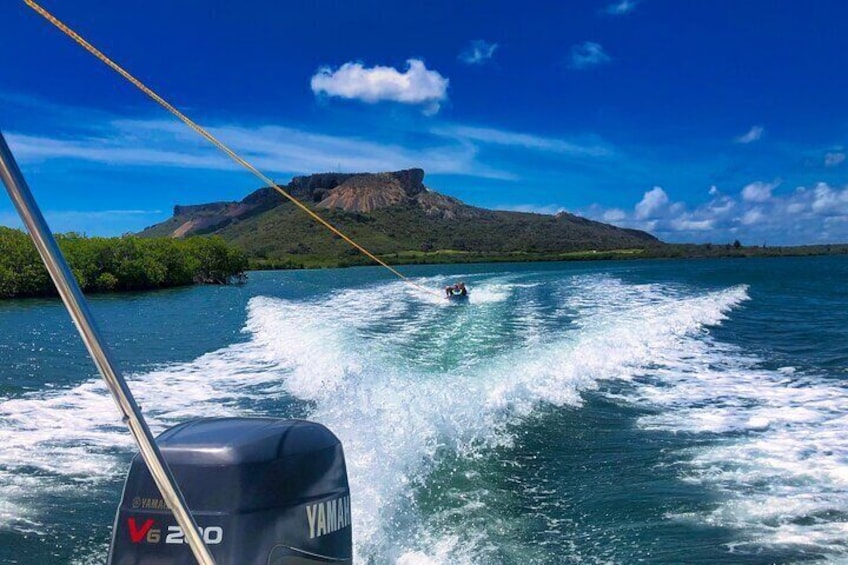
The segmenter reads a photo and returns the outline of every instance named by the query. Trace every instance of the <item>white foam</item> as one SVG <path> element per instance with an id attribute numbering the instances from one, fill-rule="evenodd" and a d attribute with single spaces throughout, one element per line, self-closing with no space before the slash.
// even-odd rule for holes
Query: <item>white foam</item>
<path id="1" fill-rule="evenodd" d="M 124 474 L 125 454 L 133 450 L 132 440 L 102 380 L 89 380 L 69 389 L 39 393 L 0 402 L 0 528 L 25 532 L 27 521 L 37 524 L 44 521 L 39 517 L 48 509 L 38 507 L 39 500 L 47 495 L 66 496 L 84 496 L 88 483 L 95 483 Z M 130 376 L 131 387 L 155 434 L 166 426 L 188 418 L 250 412 L 234 403 L 261 397 L 269 391 L 279 392 L 280 373 L 256 355 L 248 344 L 239 344 L 203 356 L 188 364 L 162 368 L 143 375 Z"/>
<path id="2" fill-rule="evenodd" d="M 642 417 L 638 423 L 645 429 L 720 436 L 715 445 L 698 449 L 686 457 L 688 470 L 682 473 L 682 479 L 707 486 L 720 493 L 724 501 L 712 514 L 695 518 L 740 531 L 741 540 L 733 548 L 798 545 L 848 556 L 848 387 L 832 380 L 799 374 L 793 367 L 782 367 L 774 371 L 762 369 L 758 358 L 743 353 L 736 347 L 718 342 L 707 332 L 695 339 L 668 339 L 655 341 L 650 360 L 632 374 L 635 386 L 622 397 L 631 403 L 658 408 L 655 414 Z M 682 299 L 677 306 L 709 325 L 721 321 L 696 307 L 700 300 Z M 624 307 L 618 300 L 633 301 L 613 293 L 601 301 L 599 295 L 586 300 L 591 309 L 604 302 L 614 312 L 642 307 Z M 687 325 L 680 312 L 675 318 L 655 317 L 655 323 Z M 652 317 L 667 310 L 662 304 L 652 307 Z M 635 289 L 622 289 L 626 296 Z"/>
<path id="3" fill-rule="evenodd" d="M 469 302 L 473 304 L 486 304 L 502 302 L 508 298 L 510 294 L 510 285 L 498 284 L 482 285 L 469 287 Z"/>
<path id="4" fill-rule="evenodd" d="M 414 487 L 429 471 L 442 448 L 471 457 L 480 448 L 511 442 L 506 426 L 532 413 L 539 402 L 576 406 L 581 402 L 580 391 L 597 386 L 597 380 L 628 378 L 640 367 L 651 363 L 652 352 L 724 318 L 724 312 L 746 297 L 742 287 L 687 300 L 682 306 L 665 295 L 665 302 L 656 306 L 658 288 L 648 302 L 618 309 L 617 317 L 586 319 L 585 329 L 542 340 L 535 334 L 515 330 L 513 321 L 539 315 L 528 310 L 526 301 L 517 300 L 510 311 L 500 307 L 494 315 L 485 309 L 469 309 L 460 314 L 472 317 L 459 323 L 443 313 L 421 312 L 392 312 L 376 298 L 367 293 L 337 295 L 319 303 L 305 304 L 265 298 L 251 300 L 248 328 L 274 358 L 293 370 L 285 382 L 292 395 L 315 402 L 313 417 L 328 425 L 344 441 L 355 499 L 354 516 L 358 558 L 392 555 L 407 562 L 461 562 L 469 556 L 446 549 L 455 546 L 435 540 L 422 543 L 412 498 Z M 488 357 L 468 345 L 459 348 L 469 359 L 455 359 L 448 372 L 427 371 L 411 359 L 398 360 L 398 351 L 405 348 L 425 355 L 429 347 L 450 348 L 451 340 L 443 343 L 439 336 L 466 333 L 464 341 L 473 341 L 475 330 L 483 327 L 491 340 L 493 330 L 504 331 L 512 341 L 510 348 Z M 404 315 L 403 324 L 391 336 L 373 335 L 373 328 L 393 324 L 392 314 Z M 515 291 L 507 284 L 499 283 L 502 303 Z M 609 286 L 616 291 L 644 295 L 614 282 Z M 358 305 L 349 317 L 345 303 L 352 299 Z M 399 531 L 398 523 L 410 524 L 407 531 Z M 445 540 L 456 534 L 444 531 Z M 277 336 L 298 336 L 294 339 L 281 339 Z M 425 335 L 427 343 L 417 343 Z"/>
<path id="5" fill-rule="evenodd" d="M 745 286 L 697 294 L 682 288 L 659 285 L 629 285 L 610 277 L 574 277 L 545 283 L 541 291 L 557 299 L 552 309 L 533 298 L 539 283 L 520 277 L 463 275 L 473 293 L 469 307 L 445 308 L 445 301 L 428 301 L 402 284 L 344 291 L 307 302 L 255 297 L 249 303 L 246 326 L 249 340 L 180 364 L 133 376 L 132 387 L 156 430 L 189 417 L 253 413 L 258 402 L 296 398 L 313 407 L 311 417 L 329 426 L 344 442 L 352 485 L 356 559 L 414 563 L 479 563 L 477 549 L 499 543 L 479 531 L 471 537 L 447 527 L 431 531 L 416 507 L 415 492 L 446 451 L 473 460 L 484 449 L 512 442 L 508 427 L 533 413 L 540 403 L 578 407 L 582 391 L 597 388 L 600 381 L 625 381 L 633 384 L 623 399 L 663 409 L 639 422 L 646 428 L 705 433 L 750 432 L 766 442 L 733 441 L 694 454 L 686 479 L 740 492 L 756 473 L 785 486 L 801 512 L 804 492 L 844 492 L 844 451 L 827 457 L 824 450 L 845 427 L 835 413 L 845 408 L 841 389 L 804 382 L 790 372 L 754 371 L 754 361 L 710 338 L 708 328 L 725 320 L 728 312 L 747 299 Z M 46 392 L 0 403 L 0 506 L 0 527 L 21 528 L 15 519 L 42 520 L 40 509 L 21 513 L 22 492 L 34 487 L 59 490 L 69 483 L 103 480 L 124 472 L 119 463 L 132 446 L 102 385 L 93 380 L 65 390 Z M 774 518 L 746 505 L 742 495 L 705 519 L 756 531 L 756 526 Z M 805 443 L 800 429 L 815 434 L 814 475 L 797 475 Z M 831 523 L 812 528 L 829 544 Z M 765 379 L 767 394 L 756 397 L 758 380 Z M 798 533 L 785 527 L 774 543 Z M 472 514 L 482 509 L 470 503 L 458 511 Z M 839 498 L 832 506 L 845 509 L 848 504 Z M 436 289 L 441 281 L 421 281 Z"/>

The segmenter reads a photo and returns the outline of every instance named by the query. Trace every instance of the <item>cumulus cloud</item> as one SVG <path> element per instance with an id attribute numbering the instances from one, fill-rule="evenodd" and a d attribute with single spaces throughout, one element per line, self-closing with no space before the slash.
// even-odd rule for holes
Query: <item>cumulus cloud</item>
<path id="1" fill-rule="evenodd" d="M 839 165 L 846 160 L 846 154 L 843 152 L 829 152 L 825 154 L 824 161 L 824 165 L 827 167 L 834 167 Z"/>
<path id="2" fill-rule="evenodd" d="M 570 67 L 573 69 L 581 70 L 609 63 L 612 59 L 604 50 L 599 43 L 588 41 L 571 47 L 570 62 Z"/>
<path id="3" fill-rule="evenodd" d="M 776 184 L 758 181 L 750 183 L 735 196 L 725 195 L 717 191 L 710 195 L 710 200 L 691 207 L 681 202 L 674 202 L 666 192 L 654 186 L 632 209 L 608 208 L 595 205 L 576 213 L 620 226 L 649 231 L 664 240 L 673 242 L 724 243 L 739 239 L 745 244 L 791 245 L 848 241 L 848 187 L 835 187 L 821 181 L 810 187 L 799 186 L 789 194 L 777 195 L 771 193 Z M 748 192 L 749 198 L 745 198 L 745 188 L 753 187 Z"/>
<path id="4" fill-rule="evenodd" d="M 743 225 L 749 226 L 760 222 L 765 218 L 763 211 L 759 208 L 754 208 L 749 210 L 742 216 L 740 220 Z"/>
<path id="5" fill-rule="evenodd" d="M 753 203 L 758 204 L 767 202 L 773 198 L 772 192 L 779 184 L 778 180 L 774 182 L 756 181 L 744 186 L 739 193 L 743 202 Z"/>
<path id="6" fill-rule="evenodd" d="M 638 2 L 634 0 L 622 0 L 610 4 L 602 11 L 606 14 L 615 16 L 618 15 L 624 15 L 633 11 L 637 7 Z"/>
<path id="7" fill-rule="evenodd" d="M 812 201 L 810 205 L 811 210 L 816 213 L 823 216 L 840 216 L 845 215 L 848 208 L 848 189 L 842 190 L 834 189 L 827 184 L 819 182 L 812 191 Z"/>
<path id="8" fill-rule="evenodd" d="M 736 201 L 731 197 L 715 195 L 717 196 L 704 207 L 707 213 L 711 216 L 723 216 L 731 212 L 737 205 Z"/>
<path id="9" fill-rule="evenodd" d="M 670 223 L 674 230 L 680 232 L 705 232 L 713 229 L 715 225 L 713 219 L 695 219 L 689 214 L 681 214 L 683 215 L 671 219 Z"/>
<path id="10" fill-rule="evenodd" d="M 635 207 L 635 217 L 640 220 L 648 219 L 658 214 L 661 209 L 668 204 L 669 199 L 665 191 L 660 186 L 654 186 L 651 190 L 646 192 L 640 202 Z"/>
<path id="11" fill-rule="evenodd" d="M 780 184 L 779 181 L 768 183 L 760 181 L 756 181 L 745 186 L 741 193 L 743 200 L 750 202 L 767 202 L 772 196 L 772 190 Z"/>
<path id="12" fill-rule="evenodd" d="M 601 217 L 604 222 L 614 223 L 619 222 L 627 218 L 627 214 L 624 210 L 617 208 L 614 208 L 604 211 Z"/>
<path id="13" fill-rule="evenodd" d="M 482 40 L 472 40 L 469 45 L 459 56 L 459 60 L 470 65 L 479 65 L 484 63 L 492 58 L 499 44 L 489 42 Z"/>
<path id="14" fill-rule="evenodd" d="M 436 71 L 428 69 L 423 61 L 418 59 L 408 59 L 406 71 L 401 72 L 392 67 L 378 66 L 367 68 L 360 63 L 349 62 L 334 70 L 330 67 L 321 67 L 311 79 L 311 89 L 315 94 L 348 99 L 355 99 L 370 103 L 382 101 L 392 101 L 407 104 L 423 105 L 428 113 L 434 113 L 438 111 L 441 102 L 446 99 L 449 80 Z"/>
<path id="15" fill-rule="evenodd" d="M 734 141 L 741 144 L 748 144 L 760 140 L 765 131 L 763 126 L 755 125 L 746 133 L 742 135 L 735 138 Z"/>

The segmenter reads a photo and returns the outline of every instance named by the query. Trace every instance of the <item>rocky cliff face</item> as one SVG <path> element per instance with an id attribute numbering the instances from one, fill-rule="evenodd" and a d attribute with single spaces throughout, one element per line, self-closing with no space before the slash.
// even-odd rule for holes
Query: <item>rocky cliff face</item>
<path id="1" fill-rule="evenodd" d="M 358 212 L 369 213 L 375 210 L 400 204 L 412 198 L 401 182 L 390 173 L 370 175 L 360 175 L 349 178 L 343 183 L 324 194 L 324 198 L 318 203 L 318 207 L 325 208 L 339 208 L 349 212 Z"/>
<path id="2" fill-rule="evenodd" d="M 179 205 L 174 206 L 174 218 L 186 218 L 175 230 L 172 235 L 176 237 L 182 237 L 191 233 L 210 231 L 228 224 L 235 218 L 239 217 L 250 211 L 251 207 L 242 203 L 222 202 L 208 204 L 183 206 Z"/>
<path id="3" fill-rule="evenodd" d="M 462 205 L 458 200 L 448 198 L 428 190 L 423 183 L 424 171 L 420 169 L 410 169 L 391 173 L 361 174 L 351 176 L 330 190 L 317 191 L 313 194 L 322 196 L 317 207 L 326 208 L 337 208 L 349 212 L 369 213 L 384 208 L 401 205 L 413 206 L 426 211 L 429 215 L 440 214 L 452 217 L 456 216 L 456 208 Z"/>
<path id="4" fill-rule="evenodd" d="M 369 213 L 392 206 L 405 205 L 421 208 L 428 216 L 437 216 L 450 219 L 465 216 L 474 208 L 463 205 L 460 201 L 429 191 L 423 183 L 425 171 L 417 168 L 385 173 L 325 173 L 294 177 L 290 183 L 280 187 L 302 202 L 326 209 L 340 209 L 348 212 Z M 179 237 L 193 233 L 214 231 L 224 227 L 237 220 L 242 220 L 270 209 L 287 200 L 271 187 L 265 187 L 252 193 L 239 202 L 220 202 L 198 205 L 178 205 L 174 207 L 174 223 L 178 224 L 172 231 L 171 235 Z M 462 207 L 469 209 L 463 215 Z"/>

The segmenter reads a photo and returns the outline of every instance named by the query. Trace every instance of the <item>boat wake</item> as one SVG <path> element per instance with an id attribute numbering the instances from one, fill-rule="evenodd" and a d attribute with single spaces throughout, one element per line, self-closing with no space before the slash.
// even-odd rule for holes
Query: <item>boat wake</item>
<path id="1" fill-rule="evenodd" d="M 261 296 L 250 299 L 245 327 L 249 340 L 207 354 L 195 360 L 132 375 L 130 383 L 155 431 L 188 418 L 217 415 L 307 416 L 326 425 L 341 438 L 346 452 L 353 496 L 353 528 L 358 563 L 475 563 L 509 561 L 499 547 L 498 518 L 488 514 L 485 490 L 457 491 L 460 501 L 448 519 L 436 519 L 427 507 L 426 494 L 439 467 L 456 463 L 473 483 L 476 463 L 516 441 L 515 430 L 544 408 L 578 410 L 590 390 L 614 401 L 653 409 L 636 423 L 646 431 L 663 430 L 714 437 L 715 441 L 681 454 L 680 480 L 708 486 L 722 495 L 722 503 L 711 513 L 668 515 L 668 520 L 697 521 L 740 530 L 739 545 L 803 543 L 843 555 L 848 501 L 848 390 L 785 371 L 759 369 L 759 360 L 714 339 L 709 331 L 749 298 L 744 286 L 706 292 L 670 285 L 633 285 L 612 277 L 574 277 L 538 280 L 528 275 L 467 275 L 472 303 L 462 308 L 426 301 L 392 284 L 387 292 L 403 298 L 389 301 L 371 288 L 347 290 L 319 299 L 297 301 Z M 50 504 L 120 480 L 132 448 L 103 385 L 91 380 L 75 387 L 0 401 L 0 530 L 48 532 Z M 483 527 L 463 528 L 464 523 L 482 523 Z"/>

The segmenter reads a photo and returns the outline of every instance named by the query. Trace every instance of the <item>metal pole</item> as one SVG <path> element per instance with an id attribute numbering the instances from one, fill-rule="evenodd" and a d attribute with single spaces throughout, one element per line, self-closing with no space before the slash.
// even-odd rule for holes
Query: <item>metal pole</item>
<path id="1" fill-rule="evenodd" d="M 0 131 L 0 176 L 21 218 L 26 226 L 51 277 L 94 362 L 105 381 L 115 401 L 139 448 L 140 452 L 164 499 L 182 529 L 194 555 L 200 565 L 215 565 L 215 561 L 204 544 L 195 521 L 190 513 L 180 490 L 158 447 L 124 378 L 117 370 L 101 337 L 87 303 L 31 193 L 3 136 Z"/>

